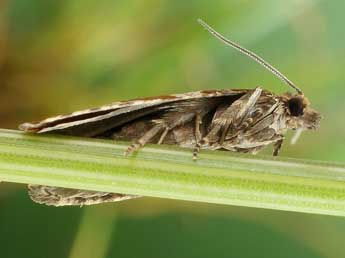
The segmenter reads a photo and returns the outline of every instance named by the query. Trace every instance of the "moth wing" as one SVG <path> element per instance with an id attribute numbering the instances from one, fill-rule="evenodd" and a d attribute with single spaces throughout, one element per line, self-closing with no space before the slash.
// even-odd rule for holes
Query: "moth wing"
<path id="1" fill-rule="evenodd" d="M 92 191 L 82 190 L 57 187 L 37 185 L 29 185 L 29 195 L 32 200 L 37 203 L 44 204 L 51 206 L 67 206 L 76 205 L 80 206 L 85 205 L 90 205 L 102 203 L 107 202 L 114 202 L 126 200 L 140 197 L 140 196 L 115 193 Z"/>
<path id="2" fill-rule="evenodd" d="M 205 90 L 203 91 L 191 92 L 189 93 L 155 97 L 118 102 L 98 108 L 77 111 L 70 114 L 53 117 L 34 124 L 32 123 L 25 123 L 19 126 L 20 129 L 27 132 L 33 132 L 38 133 L 53 132 L 70 135 L 92 137 L 122 125 L 126 123 L 142 117 L 148 115 L 173 108 L 179 105 L 187 105 L 190 103 L 203 99 L 208 99 L 232 96 L 236 98 L 241 96 L 249 90 Z"/>

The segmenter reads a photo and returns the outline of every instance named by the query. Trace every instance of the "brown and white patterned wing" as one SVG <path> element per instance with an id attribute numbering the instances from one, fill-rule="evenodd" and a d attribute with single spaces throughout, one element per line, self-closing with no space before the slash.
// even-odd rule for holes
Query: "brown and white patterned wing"
<path id="1" fill-rule="evenodd" d="M 179 105 L 183 105 L 200 100 L 225 97 L 235 96 L 239 97 L 244 94 L 249 90 L 205 90 L 203 91 L 191 92 L 189 93 L 155 97 L 118 102 L 108 105 L 96 108 L 73 112 L 74 113 L 49 118 L 37 123 L 25 123 L 20 125 L 19 127 L 22 131 L 40 133 L 53 132 L 70 135 L 92 137 L 103 133 L 111 129 L 132 121 L 135 119 L 169 109 L 174 108 Z"/>
<path id="2" fill-rule="evenodd" d="M 137 198 L 141 196 L 114 193 L 93 191 L 82 190 L 57 187 L 37 185 L 29 185 L 29 196 L 33 201 L 41 204 L 45 204 L 51 206 L 67 206 L 76 205 L 81 206 L 86 205 L 90 205 L 108 202 L 114 202 Z"/>

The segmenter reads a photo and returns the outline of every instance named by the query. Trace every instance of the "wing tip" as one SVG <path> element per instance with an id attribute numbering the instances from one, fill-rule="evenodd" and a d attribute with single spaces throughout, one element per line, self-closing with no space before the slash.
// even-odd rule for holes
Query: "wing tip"
<path id="1" fill-rule="evenodd" d="M 39 185 L 28 185 L 28 193 L 31 200 L 39 204 L 45 204 L 49 206 L 59 206 L 59 200 L 58 196 L 55 195 L 50 192 L 46 188 Z"/>
<path id="2" fill-rule="evenodd" d="M 24 124 L 20 124 L 18 128 L 20 130 L 26 132 L 35 132 L 39 131 L 39 130 L 35 124 L 29 123 L 22 123 Z"/>

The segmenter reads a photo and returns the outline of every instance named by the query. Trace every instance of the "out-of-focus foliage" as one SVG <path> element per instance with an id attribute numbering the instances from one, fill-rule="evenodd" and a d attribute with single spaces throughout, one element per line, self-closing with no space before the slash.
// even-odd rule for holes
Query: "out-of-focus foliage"
<path id="1" fill-rule="evenodd" d="M 287 1 L 277 0 L 247 1 L 243 0 L 197 1 L 139 0 L 115 1 L 108 0 L 90 1 L 73 0 L 49 1 L 6 0 L 0 2 L 0 122 L 1 128 L 15 128 L 23 121 L 38 120 L 48 116 L 112 102 L 116 100 L 212 88 L 252 88 L 258 85 L 278 93 L 286 91 L 286 86 L 252 61 L 218 42 L 196 23 L 196 18 L 202 18 L 221 32 L 269 60 L 302 88 L 314 106 L 324 116 L 319 132 L 306 132 L 295 146 L 285 144 L 281 155 L 315 159 L 344 161 L 345 104 L 344 99 L 345 64 L 344 1 L 299 0 Z M 23 187 L 1 183 L 0 194 L 0 257 L 142 257 L 344 257 L 345 251 L 343 236 L 345 221 L 340 218 L 243 208 L 149 199 L 140 199 L 114 205 L 109 204 L 88 208 L 49 208 L 33 204 L 27 198 Z"/>

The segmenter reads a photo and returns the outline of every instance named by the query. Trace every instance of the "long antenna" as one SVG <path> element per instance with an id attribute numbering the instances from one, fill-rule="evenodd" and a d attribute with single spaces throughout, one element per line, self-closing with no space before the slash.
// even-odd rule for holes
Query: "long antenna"
<path id="1" fill-rule="evenodd" d="M 284 75 L 277 69 L 270 64 L 262 58 L 254 53 L 248 50 L 234 42 L 226 38 L 222 35 L 216 31 L 202 20 L 198 19 L 197 21 L 206 29 L 213 35 L 217 38 L 222 42 L 234 48 L 244 54 L 248 56 L 255 61 L 272 73 L 281 80 L 288 85 L 294 89 L 300 94 L 303 95 L 303 94 L 302 90 L 298 87 Z"/>

